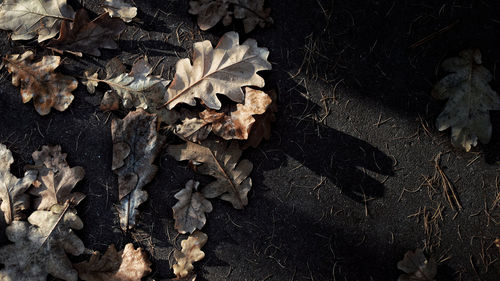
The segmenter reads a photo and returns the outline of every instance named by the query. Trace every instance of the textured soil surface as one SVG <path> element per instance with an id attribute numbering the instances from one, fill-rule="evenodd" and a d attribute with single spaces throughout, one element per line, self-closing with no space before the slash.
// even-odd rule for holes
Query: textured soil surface
<path id="1" fill-rule="evenodd" d="M 433 123 L 445 104 L 430 97 L 432 86 L 443 74 L 438 67 L 443 60 L 466 48 L 480 48 L 484 64 L 494 74 L 493 89 L 500 90 L 498 63 L 500 59 L 500 3 L 496 1 L 435 1 L 269 0 L 275 25 L 244 35 L 239 21 L 228 27 L 220 26 L 202 33 L 196 25 L 196 18 L 188 14 L 188 1 L 146 0 L 136 2 L 140 22 L 131 23 L 118 42 L 120 50 L 104 51 L 100 58 L 66 56 L 61 72 L 79 77 L 86 68 L 102 66 L 115 55 L 129 64 L 141 55 L 147 55 L 156 72 L 171 80 L 177 59 L 191 56 L 193 42 L 209 39 L 214 43 L 228 30 L 240 31 L 242 40 L 250 36 L 269 49 L 273 70 L 263 74 L 266 79 L 266 89 L 276 89 L 279 94 L 279 110 L 272 137 L 258 148 L 245 151 L 244 156 L 254 163 L 249 204 L 244 210 L 235 210 L 227 202 L 212 200 L 214 208 L 203 231 L 210 238 L 203 249 L 207 257 L 195 265 L 199 280 L 397 280 L 399 273 L 396 264 L 408 250 L 425 247 L 426 253 L 439 261 L 437 280 L 500 280 L 500 255 L 493 242 L 500 234 L 500 206 L 492 206 L 500 190 L 500 112 L 492 112 L 493 136 L 489 144 L 479 146 L 468 153 L 450 146 L 449 131 L 439 132 Z M 75 100 L 68 110 L 41 117 L 35 112 L 32 103 L 22 104 L 19 89 L 10 84 L 10 77 L 4 69 L 0 73 L 0 140 L 14 152 L 13 174 L 21 176 L 24 166 L 31 163 L 31 153 L 46 144 L 61 144 L 71 166 L 83 166 L 87 176 L 75 189 L 88 195 L 77 209 L 86 227 L 77 233 L 88 249 L 103 251 L 113 242 L 121 249 L 128 241 L 145 248 L 153 263 L 153 271 L 148 280 L 166 280 L 174 276 L 169 265 L 173 248 L 179 246 L 183 236 L 176 235 L 171 207 L 176 203 L 174 195 L 192 177 L 206 184 L 210 179 L 194 174 L 185 163 L 177 162 L 164 152 L 158 157 L 159 173 L 147 187 L 150 198 L 141 208 L 142 215 L 137 230 L 127 234 L 122 233 L 113 207 L 118 201 L 117 179 L 111 170 L 112 148 L 110 120 L 124 117 L 127 112 L 103 113 L 97 108 L 101 94 L 90 95 L 82 85 L 74 92 Z M 434 159 L 439 155 L 440 167 L 454 187 L 463 209 L 452 208 L 442 193 L 442 184 L 431 179 L 437 172 Z M 36 49 L 39 56 L 52 53 L 33 42 L 11 42 L 6 31 L 0 33 L 1 55 Z M 82 5 L 96 14 L 101 11 L 96 0 L 87 0 Z M 1 230 L 0 245 L 8 243 Z M 69 1 L 75 9 L 80 1 Z"/>

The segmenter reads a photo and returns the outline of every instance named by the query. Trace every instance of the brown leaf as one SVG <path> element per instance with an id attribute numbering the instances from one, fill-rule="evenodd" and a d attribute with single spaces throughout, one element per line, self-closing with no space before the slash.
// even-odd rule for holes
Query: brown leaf
<path id="1" fill-rule="evenodd" d="M 118 45 L 112 38 L 123 32 L 126 27 L 122 20 L 112 18 L 106 13 L 102 14 L 91 22 L 85 9 L 79 9 L 76 14 L 73 23 L 66 20 L 62 22 L 60 31 L 59 38 L 51 40 L 47 46 L 51 49 L 61 54 L 67 52 L 81 57 L 83 52 L 94 56 L 102 55 L 98 48 L 111 49 L 117 49 Z"/>
<path id="2" fill-rule="evenodd" d="M 142 109 L 138 109 L 129 113 L 123 120 L 117 119 L 113 120 L 111 126 L 113 145 L 113 156 L 112 169 L 118 176 L 119 197 L 120 203 L 118 210 L 120 217 L 121 228 L 125 231 L 132 228 L 135 224 L 135 218 L 138 214 L 137 207 L 147 200 L 147 193 L 141 189 L 155 177 L 158 167 L 152 163 L 159 152 L 165 140 L 164 136 L 158 134 L 157 129 L 157 117 L 153 114 L 149 114 Z"/>
<path id="3" fill-rule="evenodd" d="M 269 8 L 264 9 L 264 0 L 238 0 L 238 4 L 235 4 L 234 11 L 234 18 L 243 20 L 244 29 L 245 33 L 250 33 L 258 24 L 260 27 L 264 27 L 268 24 L 274 23 L 270 15 L 271 9 Z"/>
<path id="4" fill-rule="evenodd" d="M 38 197 L 34 202 L 34 207 L 38 210 L 49 210 L 53 204 L 63 204 L 68 200 L 74 206 L 78 204 L 85 198 L 84 194 L 77 192 L 71 192 L 78 182 L 84 178 L 85 173 L 83 168 L 79 166 L 71 168 L 66 161 L 67 153 L 61 153 L 61 148 L 58 144 L 57 146 L 43 146 L 41 150 L 33 152 L 32 157 L 35 162 L 35 166 L 28 166 L 29 169 L 33 169 L 38 171 L 37 181 L 38 185 L 30 189 L 30 193 Z"/>
<path id="5" fill-rule="evenodd" d="M 423 253 L 423 249 L 417 249 L 414 251 L 409 251 L 405 254 L 404 259 L 398 262 L 397 267 L 406 273 L 399 276 L 398 281 L 434 281 L 435 276 L 437 272 L 437 265 L 433 258 L 427 259 Z"/>
<path id="6" fill-rule="evenodd" d="M 175 198 L 179 200 L 173 207 L 173 214 L 175 221 L 175 229 L 177 229 L 179 233 L 184 234 L 188 232 L 193 233 L 196 229 L 200 229 L 205 225 L 206 221 L 205 213 L 208 213 L 212 211 L 212 205 L 198 190 L 199 182 L 189 180 L 186 184 L 184 189 L 175 194 Z"/>
<path id="7" fill-rule="evenodd" d="M 250 178 L 248 177 L 253 167 L 252 163 L 245 159 L 237 163 L 240 157 L 242 152 L 239 148 L 237 141 L 229 142 L 211 139 L 207 139 L 200 144 L 189 142 L 179 145 L 172 145 L 167 148 L 168 153 L 174 157 L 177 161 L 189 160 L 198 163 L 203 163 L 197 168 L 197 172 L 215 177 L 217 180 L 204 187 L 201 192 L 206 198 L 212 198 L 219 197 L 223 200 L 228 201 L 237 209 L 243 209 L 248 203 L 247 193 L 250 191 L 252 183 Z"/>
<path id="8" fill-rule="evenodd" d="M 122 0 L 105 0 L 103 4 L 103 7 L 106 12 L 108 12 L 111 17 L 118 17 L 122 19 L 123 21 L 128 22 L 132 21 L 132 20 L 137 14 L 137 8 L 132 6 L 131 5 L 126 3 Z"/>
<path id="9" fill-rule="evenodd" d="M 133 243 L 125 244 L 124 250 L 118 252 L 113 244 L 109 246 L 104 255 L 102 255 L 98 252 L 93 253 L 89 261 L 81 262 L 73 265 L 79 274 L 79 278 L 86 281 L 139 281 L 145 276 L 151 272 L 151 263 L 148 259 L 147 254 L 140 248 L 134 250 Z"/>
<path id="10" fill-rule="evenodd" d="M 276 91 L 272 90 L 268 92 L 268 93 L 272 100 L 272 103 L 268 107 L 264 114 L 254 116 L 255 122 L 252 127 L 248 138 L 245 142 L 242 147 L 244 149 L 251 147 L 256 148 L 260 144 L 263 139 L 269 140 L 271 136 L 271 124 L 276 121 L 275 113 L 278 111 L 277 104 L 277 95 Z"/>
<path id="11" fill-rule="evenodd" d="M 65 111 L 69 106 L 75 97 L 70 93 L 77 88 L 78 84 L 77 80 L 72 77 L 53 72 L 59 65 L 62 59 L 58 56 L 44 56 L 42 60 L 35 63 L 31 63 L 34 57 L 33 52 L 28 51 L 21 55 L 17 54 L 6 56 L 3 60 L 7 62 L 6 66 L 9 73 L 12 73 L 12 84 L 15 86 L 21 86 L 21 94 L 23 103 L 28 103 L 33 97 L 33 101 L 36 111 L 41 115 L 47 115 L 50 111 L 52 107 L 59 111 Z"/>
<path id="12" fill-rule="evenodd" d="M 189 1 L 190 8 L 189 13 L 194 15 L 198 15 L 197 22 L 198 25 L 201 30 L 207 30 L 215 26 L 220 20 L 224 18 L 223 22 L 226 26 L 230 24 L 232 20 L 231 12 L 228 11 L 230 0 L 195 0 L 193 1 Z"/>
<path id="13" fill-rule="evenodd" d="M 193 263 L 200 260 L 204 258 L 205 254 L 201 249 L 205 244 L 207 242 L 208 236 L 204 233 L 200 231 L 196 231 L 187 238 L 181 242 L 181 251 L 174 249 L 174 257 L 177 263 L 173 267 L 174 273 L 177 277 L 177 279 L 185 278 L 187 277 L 191 280 L 193 273 L 194 268 Z"/>

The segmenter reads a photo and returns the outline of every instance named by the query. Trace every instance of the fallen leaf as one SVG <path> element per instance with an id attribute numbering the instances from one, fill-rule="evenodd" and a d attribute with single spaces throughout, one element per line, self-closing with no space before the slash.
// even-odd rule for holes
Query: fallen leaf
<path id="1" fill-rule="evenodd" d="M 87 281 L 139 281 L 151 272 L 151 263 L 148 259 L 147 254 L 140 248 L 135 250 L 132 242 L 125 245 L 124 250 L 118 252 L 113 244 L 109 246 L 103 256 L 98 252 L 94 252 L 89 261 L 86 261 L 74 264 L 74 268 L 78 271 L 80 279 Z"/>
<path id="2" fill-rule="evenodd" d="M 250 191 L 252 183 L 250 178 L 248 177 L 253 167 L 252 163 L 246 159 L 242 160 L 238 163 L 242 152 L 239 148 L 238 143 L 235 141 L 229 143 L 224 141 L 216 140 L 210 138 L 199 144 L 189 142 L 179 145 L 172 145 L 167 148 L 168 153 L 178 161 L 190 160 L 202 164 L 197 168 L 197 172 L 215 177 L 217 180 L 209 184 L 204 187 L 200 192 L 207 198 L 212 198 L 219 197 L 223 200 L 230 202 L 235 209 L 243 209 L 248 203 L 247 193 Z"/>
<path id="3" fill-rule="evenodd" d="M 264 4 L 265 0 L 238 0 L 238 4 L 235 4 L 234 11 L 234 18 L 238 19 L 242 19 L 245 33 L 249 33 L 258 25 L 263 28 L 268 24 L 274 23 L 270 15 L 271 9 L 269 8 L 264 9 Z"/>
<path id="4" fill-rule="evenodd" d="M 133 18 L 136 17 L 137 13 L 137 8 L 132 6 L 133 5 L 128 4 L 121 0 L 105 0 L 103 4 L 103 7 L 106 12 L 108 12 L 111 17 L 118 17 L 122 19 L 123 21 L 128 22 L 132 21 Z"/>
<path id="5" fill-rule="evenodd" d="M 85 173 L 83 168 L 79 166 L 71 168 L 66 161 L 67 153 L 61 153 L 61 148 L 58 144 L 57 146 L 43 146 L 41 150 L 33 152 L 32 157 L 35 162 L 35 166 L 28 166 L 29 169 L 37 170 L 38 174 L 37 181 L 38 185 L 30 189 L 30 193 L 38 197 L 34 202 L 34 207 L 38 210 L 46 210 L 50 209 L 52 205 L 57 204 L 63 205 L 68 199 L 72 206 L 78 205 L 85 197 L 84 193 L 76 192 L 71 192 L 78 182 L 84 178 Z"/>
<path id="6" fill-rule="evenodd" d="M 175 194 L 175 198 L 179 200 L 173 207 L 173 216 L 175 220 L 175 229 L 177 229 L 179 233 L 184 234 L 188 232 L 192 233 L 197 229 L 202 229 L 206 222 L 205 212 L 206 213 L 212 212 L 212 205 L 198 190 L 199 182 L 189 180 L 186 184 L 184 189 Z"/>
<path id="7" fill-rule="evenodd" d="M 404 259 L 398 262 L 397 267 L 406 273 L 399 276 L 398 281 L 433 281 L 437 272 L 437 266 L 436 262 L 432 259 L 427 259 L 423 253 L 423 249 L 417 249 L 414 251 L 409 251 L 405 254 Z"/>
<path id="8" fill-rule="evenodd" d="M 173 127 L 173 131 L 176 135 L 185 140 L 193 142 L 199 142 L 205 140 L 209 135 L 212 130 L 211 122 L 205 120 L 200 118 L 198 112 L 194 112 L 189 110 L 181 109 L 181 123 L 177 124 Z M 220 113 L 221 117 L 224 113 Z"/>
<path id="9" fill-rule="evenodd" d="M 205 244 L 207 242 L 208 236 L 204 233 L 200 231 L 196 231 L 186 239 L 181 242 L 181 251 L 174 249 L 174 257 L 177 263 L 173 267 L 174 273 L 178 279 L 187 277 L 190 278 L 192 277 L 194 267 L 192 263 L 199 261 L 204 258 L 205 254 L 201 249 Z M 194 280 L 193 278 L 188 280 Z"/>
<path id="10" fill-rule="evenodd" d="M 207 30 L 213 27 L 222 19 L 225 26 L 229 25 L 232 21 L 232 13 L 228 11 L 229 5 L 231 1 L 227 0 L 197 0 L 193 1 L 189 1 L 190 8 L 188 12 L 194 15 L 198 15 L 197 22 L 198 25 L 201 30 Z"/>
<path id="11" fill-rule="evenodd" d="M 138 213 L 137 207 L 147 200 L 147 193 L 141 189 L 153 179 L 158 169 L 158 167 L 152 163 L 159 152 L 164 142 L 165 138 L 156 131 L 157 125 L 157 117 L 153 114 L 149 114 L 142 109 L 138 109 L 129 113 L 123 120 L 117 119 L 112 121 L 111 128 L 113 143 L 113 154 L 112 169 L 114 173 L 118 175 L 118 181 L 120 205 L 118 209 L 121 227 L 125 231 L 134 227 L 136 217 Z"/>
<path id="12" fill-rule="evenodd" d="M 0 7 L 0 29 L 9 30 L 13 31 L 12 40 L 28 40 L 38 36 L 38 43 L 54 37 L 57 35 L 62 20 L 73 20 L 74 12 L 70 6 L 66 4 L 66 0 L 4 0 Z"/>
<path id="13" fill-rule="evenodd" d="M 18 219 L 22 219 L 21 211 L 26 210 L 29 206 L 29 196 L 25 192 L 35 180 L 37 175 L 36 171 L 27 171 L 22 179 L 19 179 L 10 173 L 10 166 L 14 161 L 12 154 L 5 145 L 0 144 L 0 195 L 1 203 L 0 208 L 3 213 L 6 223 L 9 224 L 13 221 Z"/>
<path id="14" fill-rule="evenodd" d="M 481 54 L 479 50 L 468 49 L 461 52 L 458 57 L 449 58 L 442 63 L 442 68 L 447 72 L 451 72 L 435 85 L 431 95 L 438 99 L 449 99 L 444 110 L 438 117 L 436 121 L 436 125 L 440 132 L 451 127 L 451 132 L 452 144 L 457 147 L 463 147 L 466 151 L 470 150 L 472 146 L 476 146 L 478 138 L 482 143 L 487 143 L 491 140 L 492 127 L 489 115 L 489 110 L 500 110 L 500 98 L 496 92 L 492 90 L 488 83 L 492 81 L 492 75 L 490 71 L 481 65 Z"/>
<path id="15" fill-rule="evenodd" d="M 175 76 L 165 95 L 165 105 L 170 110 L 180 103 L 185 103 L 192 106 L 196 105 L 196 98 L 201 99 L 208 108 L 219 110 L 222 104 L 217 97 L 217 94 L 225 95 L 234 101 L 240 103 L 244 101 L 243 86 L 252 86 L 263 87 L 265 83 L 264 79 L 256 73 L 260 70 L 271 70 L 271 65 L 267 60 L 269 53 L 267 48 L 259 48 L 255 40 L 249 39 L 240 45 L 238 32 L 229 32 L 223 35 L 215 49 L 208 40 L 200 42 L 194 44 L 193 66 L 188 58 L 182 59 L 177 62 Z"/>
<path id="16" fill-rule="evenodd" d="M 62 59 L 58 56 L 44 56 L 42 60 L 35 63 L 31 63 L 34 57 L 33 52 L 28 51 L 21 55 L 17 54 L 6 56 L 3 60 L 8 63 L 6 65 L 8 72 L 12 74 L 12 84 L 15 86 L 21 86 L 21 94 L 23 103 L 28 103 L 33 97 L 33 101 L 36 111 L 41 115 L 46 115 L 50 112 L 52 107 L 59 111 L 63 111 L 67 109 L 75 97 L 70 93 L 77 88 L 78 84 L 77 80 L 72 77 L 53 72 L 59 65 Z"/>
<path id="17" fill-rule="evenodd" d="M 38 281 L 45 281 L 48 274 L 60 279 L 71 281 L 78 281 L 78 273 L 73 267 L 66 253 L 77 256 L 83 253 L 85 248 L 82 241 L 78 238 L 72 229 L 83 229 L 83 223 L 74 210 L 68 209 L 69 205 L 64 206 L 58 205 L 53 205 L 50 211 L 35 211 L 28 218 L 28 222 L 24 221 L 15 221 L 7 227 L 6 232 L 7 238 L 16 244 L 7 245 L 0 248 L 0 262 L 4 267 L 0 272 L 0 276 L 5 280 Z"/>
<path id="18" fill-rule="evenodd" d="M 254 116 L 255 122 L 252 127 L 248 138 L 242 146 L 243 149 L 247 149 L 249 147 L 257 148 L 263 139 L 269 140 L 271 136 L 271 124 L 276 121 L 275 113 L 278 111 L 277 104 L 277 92 L 273 90 L 268 92 L 269 96 L 271 97 L 272 103 L 268 107 L 264 114 Z"/>
<path id="19" fill-rule="evenodd" d="M 79 9 L 76 14 L 73 23 L 67 20 L 63 21 L 61 25 L 59 37 L 50 41 L 47 46 L 51 49 L 61 54 L 67 52 L 82 57 L 82 53 L 89 54 L 95 56 L 101 56 L 99 48 L 108 49 L 117 49 L 118 45 L 112 38 L 117 36 L 125 30 L 126 26 L 120 19 L 113 19 L 106 13 L 102 14 L 91 22 L 85 9 Z"/>

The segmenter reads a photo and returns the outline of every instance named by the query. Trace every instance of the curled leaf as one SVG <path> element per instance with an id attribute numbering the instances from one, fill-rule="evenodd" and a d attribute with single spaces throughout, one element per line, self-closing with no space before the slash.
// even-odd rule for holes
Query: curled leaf
<path id="1" fill-rule="evenodd" d="M 178 279 L 187 277 L 192 275 L 194 267 L 193 263 L 200 260 L 204 258 L 205 254 L 201 249 L 205 244 L 207 242 L 208 236 L 204 233 L 200 231 L 196 231 L 186 239 L 181 242 L 181 251 L 175 249 L 174 253 L 174 257 L 177 263 L 173 267 L 174 273 Z"/>
<path id="2" fill-rule="evenodd" d="M 205 212 L 206 213 L 212 212 L 212 205 L 198 190 L 199 182 L 189 180 L 186 184 L 184 189 L 175 194 L 175 198 L 179 200 L 173 207 L 173 214 L 175 221 L 175 229 L 177 229 L 179 233 L 183 234 L 188 232 L 192 233 L 197 229 L 202 229 L 206 222 Z"/>
<path id="3" fill-rule="evenodd" d="M 105 0 L 103 4 L 103 7 L 106 12 L 108 12 L 111 17 L 118 17 L 122 19 L 123 21 L 128 22 L 132 21 L 133 18 L 136 17 L 137 13 L 137 8 L 132 6 L 132 5 L 126 3 L 122 0 Z"/>
<path id="4" fill-rule="evenodd" d="M 268 107 L 264 114 L 254 116 L 255 122 L 252 127 L 248 138 L 245 142 L 242 147 L 244 149 L 251 147 L 256 148 L 260 144 L 263 139 L 269 140 L 271 136 L 271 124 L 276 121 L 275 113 L 278 111 L 277 104 L 277 92 L 273 90 L 268 92 L 269 96 L 271 97 L 272 103 Z"/>
<path id="5" fill-rule="evenodd" d="M 399 276 L 398 281 L 434 281 L 435 276 L 437 273 L 437 266 L 436 262 L 432 259 L 427 259 L 423 253 L 423 249 L 417 249 L 414 251 L 409 251 L 405 254 L 404 259 L 398 262 L 397 267 L 406 273 Z"/>

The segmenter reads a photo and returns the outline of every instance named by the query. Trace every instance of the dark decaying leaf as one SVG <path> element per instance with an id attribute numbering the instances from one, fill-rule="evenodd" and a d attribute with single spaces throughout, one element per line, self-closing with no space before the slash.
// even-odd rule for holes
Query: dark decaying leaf
<path id="1" fill-rule="evenodd" d="M 179 200 L 173 207 L 173 214 L 175 221 L 175 229 L 177 229 L 179 233 L 183 234 L 188 232 L 193 233 L 196 229 L 200 229 L 205 225 L 206 221 L 205 213 L 208 213 L 212 211 L 212 205 L 198 190 L 199 182 L 189 180 L 186 184 L 184 189 L 175 194 L 175 198 Z"/>
<path id="2" fill-rule="evenodd" d="M 417 249 L 414 251 L 408 251 L 402 260 L 398 262 L 397 267 L 406 273 L 399 276 L 398 281 L 434 281 L 435 276 L 437 273 L 437 264 L 433 258 L 427 259 L 424 254 L 422 249 Z"/>

